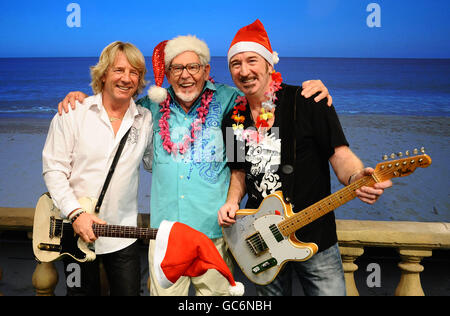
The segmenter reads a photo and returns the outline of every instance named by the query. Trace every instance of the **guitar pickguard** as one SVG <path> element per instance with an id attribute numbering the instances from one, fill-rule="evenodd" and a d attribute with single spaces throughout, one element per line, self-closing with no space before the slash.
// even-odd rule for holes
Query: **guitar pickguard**
<path id="1" fill-rule="evenodd" d="M 74 233 L 72 226 L 69 222 L 62 220 L 60 216 L 60 212 L 53 204 L 52 200 L 48 194 L 43 194 L 38 201 L 35 211 L 33 227 L 33 250 L 36 260 L 40 262 L 52 262 L 60 259 L 65 256 L 69 256 L 81 262 L 91 261 L 95 259 L 95 252 L 92 251 L 85 242 Z"/>
<path id="2" fill-rule="evenodd" d="M 229 227 L 223 229 L 224 239 L 242 271 L 253 283 L 264 285 L 272 282 L 285 262 L 291 260 L 304 261 L 311 257 L 315 252 L 308 244 L 304 244 L 292 237 L 283 236 L 276 225 L 287 217 L 286 208 L 284 203 L 278 195 L 273 194 L 266 197 L 258 210 L 242 210 L 236 214 L 236 223 Z"/>
<path id="3" fill-rule="evenodd" d="M 64 223 L 63 227 L 63 231 L 60 243 L 61 245 L 61 255 L 68 255 L 72 256 L 76 260 L 82 262 L 86 261 L 86 253 L 80 250 L 78 246 L 79 237 L 75 234 L 71 224 L 69 223 Z"/>
<path id="4" fill-rule="evenodd" d="M 36 260 L 40 262 L 52 262 L 60 259 L 65 256 L 69 256 L 80 262 L 89 262 L 95 260 L 96 256 L 93 246 L 95 244 L 85 242 L 75 234 L 72 226 L 68 221 L 61 219 L 60 212 L 54 205 L 48 194 L 43 194 L 39 199 L 36 206 L 33 227 L 33 250 Z M 98 237 L 132 238 L 149 239 L 155 239 L 158 230 L 149 228 L 101 224 L 92 224 L 93 233 Z M 83 197 L 78 200 L 84 211 L 93 214 L 96 203 L 95 198 Z"/>
<path id="5" fill-rule="evenodd" d="M 259 232 L 267 246 L 269 252 L 272 258 L 281 263 L 287 260 L 296 260 L 303 261 L 310 257 L 312 253 L 311 249 L 307 248 L 295 248 L 287 237 L 281 239 L 277 238 L 278 233 L 274 233 L 274 227 L 285 218 L 281 216 L 277 215 L 267 215 L 257 219 L 254 223 L 255 230 Z"/>

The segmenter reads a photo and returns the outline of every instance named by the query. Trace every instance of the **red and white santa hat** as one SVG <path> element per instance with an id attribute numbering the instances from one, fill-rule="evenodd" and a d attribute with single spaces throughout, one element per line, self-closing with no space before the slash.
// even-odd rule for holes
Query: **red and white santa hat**
<path id="1" fill-rule="evenodd" d="M 257 53 L 263 57 L 273 66 L 279 62 L 278 53 L 273 51 L 270 42 L 269 38 L 265 29 L 265 28 L 258 18 L 255 22 L 240 29 L 235 36 L 230 46 L 228 53 L 228 64 L 231 58 L 238 53 L 251 51 Z"/>
<path id="2" fill-rule="evenodd" d="M 182 223 L 176 222 L 163 221 L 160 225 L 155 241 L 154 268 L 156 278 L 161 287 L 166 288 L 171 286 L 182 276 L 194 277 L 202 275 L 210 269 L 214 269 L 221 273 L 230 283 L 229 294 L 233 296 L 241 296 L 245 293 L 243 284 L 234 280 L 233 275 L 212 241 L 204 234 Z"/>
<path id="3" fill-rule="evenodd" d="M 208 64 L 210 61 L 210 52 L 206 43 L 195 36 L 191 35 L 184 36 L 178 36 L 171 40 L 166 40 L 158 44 L 153 51 L 152 61 L 155 80 L 155 85 L 151 86 L 147 93 L 153 102 L 160 103 L 166 99 L 167 95 L 167 90 L 162 87 L 164 79 L 165 73 L 174 58 L 180 54 L 187 51 L 193 51 L 198 55 L 202 64 Z"/>

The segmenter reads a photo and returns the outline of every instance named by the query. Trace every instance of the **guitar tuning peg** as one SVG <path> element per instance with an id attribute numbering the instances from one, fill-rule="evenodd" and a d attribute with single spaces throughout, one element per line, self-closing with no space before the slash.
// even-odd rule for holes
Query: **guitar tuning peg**
<path id="1" fill-rule="evenodd" d="M 393 152 L 390 156 L 391 159 L 395 159 L 396 156 Z"/>
<path id="2" fill-rule="evenodd" d="M 423 147 L 422 146 L 420 150 L 422 154 L 425 154 L 425 148 Z"/>
<path id="3" fill-rule="evenodd" d="M 413 151 L 414 156 L 415 155 L 418 154 L 418 151 L 416 147 Z"/>
<path id="4" fill-rule="evenodd" d="M 399 157 L 402 157 L 404 155 L 402 154 L 404 153 L 401 152 L 397 153 L 398 158 Z"/>
<path id="5" fill-rule="evenodd" d="M 382 160 L 388 160 L 388 156 L 386 154 L 382 156 Z"/>
<path id="6" fill-rule="evenodd" d="M 409 156 L 410 154 L 409 150 L 406 150 L 405 153 L 406 156 Z"/>

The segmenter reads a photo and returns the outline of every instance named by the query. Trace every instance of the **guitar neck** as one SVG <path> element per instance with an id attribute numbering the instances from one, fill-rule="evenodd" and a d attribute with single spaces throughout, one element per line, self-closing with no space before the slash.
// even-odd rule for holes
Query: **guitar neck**
<path id="1" fill-rule="evenodd" d="M 129 238 L 144 239 L 144 240 L 155 239 L 158 230 L 156 229 L 135 227 L 129 226 L 109 225 L 93 224 L 93 230 L 96 236 L 101 237 Z"/>
<path id="2" fill-rule="evenodd" d="M 431 158 L 424 153 L 423 147 L 421 150 L 423 154 L 410 157 L 407 152 L 407 157 L 395 160 L 379 163 L 376 167 L 373 174 L 362 178 L 345 187 L 305 209 L 294 215 L 280 222 L 278 225 L 279 230 L 284 236 L 288 236 L 296 231 L 353 199 L 356 197 L 356 190 L 364 186 L 372 187 L 375 183 L 380 182 L 397 177 L 404 177 L 413 173 L 418 167 L 425 168 L 431 164 Z"/>
<path id="3" fill-rule="evenodd" d="M 288 236 L 297 230 L 305 226 L 319 218 L 336 209 L 342 205 L 352 200 L 356 197 L 355 190 L 363 186 L 373 186 L 377 181 L 371 176 L 367 176 L 358 180 L 327 197 L 321 200 L 305 209 L 291 217 L 287 218 L 279 223 L 278 227 L 283 235 Z"/>

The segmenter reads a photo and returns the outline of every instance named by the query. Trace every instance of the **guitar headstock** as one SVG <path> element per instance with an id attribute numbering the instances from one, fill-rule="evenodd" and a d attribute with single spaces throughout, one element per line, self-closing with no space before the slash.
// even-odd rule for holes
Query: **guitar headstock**
<path id="1" fill-rule="evenodd" d="M 388 157 L 389 156 L 385 155 L 383 157 L 384 162 L 378 164 L 375 169 L 375 174 L 377 178 L 381 181 L 385 181 L 397 177 L 402 177 L 407 176 L 413 173 L 418 167 L 425 168 L 431 165 L 432 160 L 429 156 L 425 154 L 423 146 L 420 151 L 421 155 L 417 149 L 414 149 L 413 154 L 415 156 L 410 156 L 409 150 L 405 152 L 405 156 L 403 159 L 403 153 L 391 154 L 390 156 L 392 160 L 387 161 Z"/>

